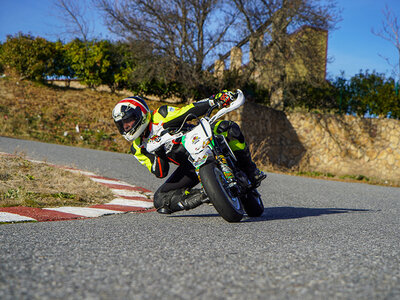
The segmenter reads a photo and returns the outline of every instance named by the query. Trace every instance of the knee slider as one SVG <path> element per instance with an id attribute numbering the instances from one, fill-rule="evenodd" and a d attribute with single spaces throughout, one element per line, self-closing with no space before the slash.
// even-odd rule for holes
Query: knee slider
<path id="1" fill-rule="evenodd" d="M 228 138 L 229 140 L 233 140 L 235 139 L 239 141 L 240 143 L 244 143 L 244 137 L 238 124 L 234 122 L 231 122 L 231 125 L 229 129 L 228 130 Z"/>
<path id="2" fill-rule="evenodd" d="M 157 210 L 159 212 L 164 213 L 160 210 L 165 209 L 169 211 L 169 213 L 170 213 L 181 210 L 177 203 L 180 201 L 184 194 L 184 189 L 170 190 L 172 191 L 165 192 L 161 191 L 161 189 L 162 188 L 158 189 L 154 195 L 154 201 L 153 199 L 154 206 Z"/>
<path id="3" fill-rule="evenodd" d="M 219 134 L 224 133 L 222 132 L 227 132 L 229 130 L 231 121 L 227 121 L 223 120 L 225 121 L 221 121 L 218 125 L 216 132 Z"/>

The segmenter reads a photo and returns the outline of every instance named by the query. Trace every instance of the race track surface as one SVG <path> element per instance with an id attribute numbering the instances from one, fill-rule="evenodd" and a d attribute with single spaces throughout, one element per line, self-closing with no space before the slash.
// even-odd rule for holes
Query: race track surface
<path id="1" fill-rule="evenodd" d="M 0 225 L 0 299 L 392 299 L 400 299 L 400 189 L 362 184 L 320 180 L 275 174 L 269 174 L 260 189 L 266 209 L 260 218 L 251 219 L 245 218 L 241 223 L 231 224 L 224 221 L 211 206 L 204 205 L 194 210 L 166 216 L 151 212 L 143 214 L 128 213 L 81 220 L 6 224 Z M 31 158 L 90 171 L 105 177 L 114 178 L 153 191 L 163 182 L 152 176 L 129 155 L 4 138 L 0 138 L 0 151 L 11 153 L 21 151 Z"/>

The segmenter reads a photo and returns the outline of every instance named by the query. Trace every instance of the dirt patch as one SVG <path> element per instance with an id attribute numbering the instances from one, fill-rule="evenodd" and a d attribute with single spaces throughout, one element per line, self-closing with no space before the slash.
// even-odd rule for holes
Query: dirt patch
<path id="1" fill-rule="evenodd" d="M 107 188 L 89 179 L 87 176 L 70 172 L 66 170 L 43 163 L 37 163 L 25 159 L 23 155 L 11 156 L 6 156 L 0 155 L 0 207 L 20 206 L 37 207 L 78 206 L 85 206 L 105 203 L 110 201 L 114 198 L 112 192 Z"/>

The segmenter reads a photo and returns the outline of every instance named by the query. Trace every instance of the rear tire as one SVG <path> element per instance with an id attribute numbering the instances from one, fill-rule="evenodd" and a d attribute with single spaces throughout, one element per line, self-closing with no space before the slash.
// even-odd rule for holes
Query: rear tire
<path id="1" fill-rule="evenodd" d="M 226 221 L 231 222 L 238 222 L 242 219 L 244 212 L 239 197 L 232 196 L 227 186 L 228 184 L 223 173 L 214 162 L 205 165 L 200 168 L 199 172 L 202 184 L 205 191 L 211 202 L 214 206 L 217 211 Z"/>
<path id="2" fill-rule="evenodd" d="M 258 193 L 256 189 L 253 190 L 248 192 L 244 198 L 242 202 L 244 209 L 249 217 L 258 217 L 262 215 L 264 211 L 264 206 L 259 193 Z"/>

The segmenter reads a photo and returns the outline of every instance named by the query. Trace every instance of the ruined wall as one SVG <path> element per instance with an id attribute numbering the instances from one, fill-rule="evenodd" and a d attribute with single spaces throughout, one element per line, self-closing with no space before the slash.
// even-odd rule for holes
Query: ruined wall
<path id="1" fill-rule="evenodd" d="M 325 115 L 309 113 L 287 113 L 251 103 L 246 103 L 244 107 L 229 114 L 226 118 L 238 122 L 242 128 L 251 147 L 255 160 L 267 166 L 279 168 L 288 168 L 296 170 L 327 172 L 338 175 L 362 175 L 400 183 L 400 121 L 388 119 L 367 119 L 351 116 Z"/>

